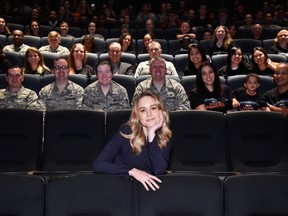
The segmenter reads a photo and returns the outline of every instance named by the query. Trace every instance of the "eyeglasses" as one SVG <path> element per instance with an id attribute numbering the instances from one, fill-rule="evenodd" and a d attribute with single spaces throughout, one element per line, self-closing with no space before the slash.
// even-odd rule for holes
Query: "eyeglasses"
<path id="1" fill-rule="evenodd" d="M 149 51 L 151 52 L 155 51 L 156 52 L 160 50 L 159 48 L 150 48 Z"/>
<path id="2" fill-rule="evenodd" d="M 62 66 L 55 66 L 54 69 L 56 71 L 60 71 L 62 68 L 62 70 L 66 70 L 70 67 L 64 65 Z"/>

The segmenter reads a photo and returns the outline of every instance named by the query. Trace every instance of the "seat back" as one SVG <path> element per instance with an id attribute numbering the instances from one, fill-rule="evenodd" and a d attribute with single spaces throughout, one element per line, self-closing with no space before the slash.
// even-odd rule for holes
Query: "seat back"
<path id="1" fill-rule="evenodd" d="M 193 89 L 195 87 L 196 75 L 190 75 L 188 76 L 183 76 L 181 80 L 181 83 L 185 90 L 188 96 L 189 91 Z"/>
<path id="2" fill-rule="evenodd" d="M 174 56 L 174 65 L 176 69 L 179 76 L 182 77 L 184 75 L 184 71 L 188 63 L 188 54 L 178 54 Z"/>
<path id="3" fill-rule="evenodd" d="M 212 55 L 211 60 L 212 62 L 215 66 L 217 70 L 217 71 L 221 68 L 227 64 L 227 58 L 228 54 L 219 54 L 217 55 Z"/>
<path id="4" fill-rule="evenodd" d="M 155 192 L 147 192 L 141 183 L 137 182 L 137 187 L 138 195 L 137 199 L 138 207 L 138 216 L 156 216 L 160 215 L 167 216 L 186 216 L 190 215 L 221 216 L 223 215 L 223 191 L 221 182 L 218 178 L 214 176 L 190 174 L 177 174 L 160 176 L 158 177 L 163 181 L 160 185 L 160 189 Z"/>
<path id="5" fill-rule="evenodd" d="M 260 215 L 275 215 L 288 215 L 288 195 L 287 197 L 288 189 L 288 176 L 285 174 L 261 174 L 248 174 L 237 176 L 232 176 L 227 178 L 224 183 L 225 191 L 225 207 L 227 216 L 237 216 Z"/>
<path id="6" fill-rule="evenodd" d="M 8 60 L 11 62 L 11 65 L 16 65 L 21 67 L 25 64 L 23 64 L 24 56 L 23 56 L 19 53 L 18 52 L 14 52 L 6 51 L 7 52 L 3 52 Z"/>
<path id="7" fill-rule="evenodd" d="M 2 124 L 0 124 L 0 168 L 0 172 L 25 172 L 35 170 L 39 170 L 40 161 L 42 148 L 42 140 L 43 118 L 43 113 L 39 111 L 24 109 L 0 109 L 0 113 Z"/>
<path id="8" fill-rule="evenodd" d="M 39 49 L 41 45 L 41 38 L 36 36 L 26 35 L 24 35 L 24 44 L 31 46 L 31 47 L 35 47 Z"/>
<path id="9" fill-rule="evenodd" d="M 244 38 L 240 38 L 238 39 L 233 39 L 233 42 L 237 45 L 235 46 L 241 47 L 241 49 L 244 55 L 245 54 L 249 54 L 253 53 L 254 48 L 256 47 L 260 47 L 262 46 L 262 42 L 261 40 L 251 39 Z"/>
<path id="10" fill-rule="evenodd" d="M 227 85 L 231 91 L 233 91 L 239 88 L 244 86 L 244 82 L 246 75 L 237 75 L 233 76 L 228 76 L 227 81 Z M 263 75 L 259 75 L 260 79 L 260 86 L 258 90 L 258 91 L 260 94 L 264 94 L 267 91 L 275 87 L 275 85 L 272 77 Z"/>
<path id="11" fill-rule="evenodd" d="M 106 117 L 106 131 L 105 138 L 107 144 L 111 139 L 118 131 L 123 124 L 128 122 L 129 119 L 131 114 L 131 110 L 117 110 L 119 111 L 107 112 Z"/>
<path id="12" fill-rule="evenodd" d="M 270 52 L 270 48 L 275 45 L 274 39 L 264 39 L 266 40 L 262 40 L 262 46 L 267 52 L 268 54 Z"/>
<path id="13" fill-rule="evenodd" d="M 169 40 L 168 43 L 168 48 L 169 52 L 168 53 L 175 56 L 176 55 L 180 53 L 180 50 L 182 46 L 179 39 L 171 39 L 173 40 Z"/>
<path id="14" fill-rule="evenodd" d="M 225 120 L 224 116 L 221 112 L 205 111 L 207 112 L 192 110 L 187 111 L 180 111 L 170 112 L 171 128 L 173 132 L 173 149 L 169 169 L 173 171 L 214 171 L 224 172 L 229 170 L 226 160 Z"/>
<path id="15" fill-rule="evenodd" d="M 229 153 L 232 171 L 241 172 L 273 172 L 288 171 L 288 159 L 286 118 L 281 113 L 257 111 L 250 111 L 248 112 L 234 112 L 226 115 L 227 125 L 227 140 L 229 148 Z"/>
<path id="16" fill-rule="evenodd" d="M 128 179 L 110 175 L 87 174 L 85 175 L 77 175 L 53 177 L 48 180 L 47 186 L 45 204 L 46 202 L 45 215 L 48 216 L 78 215 L 97 215 L 132 216 L 133 198 L 132 200 L 133 191 L 132 182 Z"/>
<path id="17" fill-rule="evenodd" d="M 28 216 L 44 216 L 44 192 L 45 184 L 44 180 L 40 177 L 30 175 L 10 174 L 0 174 L 0 215 Z"/>
<path id="18" fill-rule="evenodd" d="M 42 170 L 47 171 L 87 171 L 92 170 L 92 164 L 104 145 L 104 138 L 105 116 L 104 112 L 81 110 L 60 110 L 56 111 L 47 111 L 45 116 L 44 135 L 44 144 L 43 153 Z M 66 122 L 72 122 L 69 124 Z"/>

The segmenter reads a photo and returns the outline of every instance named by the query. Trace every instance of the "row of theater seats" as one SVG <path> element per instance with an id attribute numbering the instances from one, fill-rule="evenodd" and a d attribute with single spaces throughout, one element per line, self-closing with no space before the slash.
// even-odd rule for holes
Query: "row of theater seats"
<path id="1" fill-rule="evenodd" d="M 143 75 L 136 78 L 132 77 L 133 76 L 115 74 L 112 79 L 126 88 L 130 101 L 132 101 L 136 86 L 142 81 L 151 76 L 149 75 Z M 33 90 L 37 93 L 41 90 L 41 88 L 55 80 L 55 76 L 53 74 L 42 77 L 38 75 L 25 74 L 24 79 L 23 86 Z M 243 86 L 244 80 L 246 76 L 244 75 L 234 75 L 236 76 L 231 76 L 226 79 L 221 76 L 220 80 L 222 84 L 226 84 L 230 89 L 232 91 L 238 88 Z M 69 77 L 70 80 L 78 84 L 84 88 L 88 86 L 91 83 L 97 80 L 96 75 L 92 75 L 89 80 L 85 75 L 80 75 L 70 74 Z M 188 76 L 183 76 L 181 79 L 177 77 L 173 76 L 168 76 L 180 82 L 183 86 L 187 94 L 194 86 L 196 78 L 196 75 L 190 75 Z M 268 76 L 259 75 L 261 84 L 258 91 L 262 94 L 276 86 L 275 85 L 273 79 Z M 6 76 L 5 74 L 0 74 L 0 89 L 7 87 Z"/>
<path id="2" fill-rule="evenodd" d="M 234 44 L 242 48 L 243 53 L 250 54 L 253 52 L 254 47 L 263 47 L 268 53 L 270 49 L 275 43 L 273 39 L 258 40 L 254 39 L 241 38 L 239 39 L 234 39 Z M 179 54 L 180 50 L 182 46 L 181 41 L 175 38 L 167 40 L 165 39 L 154 39 L 161 43 L 162 53 L 166 54 L 175 55 Z M 31 46 L 38 48 L 42 46 L 48 45 L 48 36 L 40 37 L 32 36 L 28 35 L 24 35 L 24 43 Z M 103 53 L 107 52 L 108 47 L 111 42 L 118 42 L 119 37 L 114 37 L 112 38 L 108 38 L 104 40 L 95 39 L 94 42 L 97 49 L 98 53 Z M 70 50 L 74 43 L 82 43 L 82 38 L 78 37 L 74 39 L 62 37 L 60 45 L 67 47 Z M 137 54 L 142 53 L 145 47 L 144 48 L 143 38 L 133 39 L 132 43 L 133 43 L 135 50 Z M 4 35 L 0 35 L 0 43 L 3 47 L 8 44 L 12 44 L 12 36 L 7 37 Z M 202 40 L 198 42 L 205 48 L 207 54 L 209 54 L 209 47 L 211 43 L 211 40 Z"/>
<path id="3" fill-rule="evenodd" d="M 217 176 L 200 174 L 169 174 L 158 177 L 163 181 L 160 185 L 160 189 L 155 192 L 150 191 L 146 191 L 141 183 L 117 176 L 94 174 L 80 174 L 56 176 L 49 178 L 43 178 L 39 176 L 31 176 L 15 174 L 0 174 L 0 215 L 28 216 L 58 216 L 69 215 L 102 216 L 106 215 L 121 216 L 192 216 L 196 215 L 215 216 L 249 216 L 253 215 L 270 216 L 280 216 L 288 215 L 288 174 L 252 174 L 229 176 L 221 181 Z"/>
<path id="4" fill-rule="evenodd" d="M 288 127 L 287 118 L 280 113 L 259 111 L 233 112 L 226 115 L 219 112 L 190 110 L 170 112 L 171 128 L 173 135 L 173 149 L 168 170 L 175 171 L 231 172 L 288 172 L 288 144 L 287 137 Z M 94 111 L 80 110 L 69 110 L 49 111 L 45 113 L 43 125 L 43 113 L 39 111 L 15 109 L 0 109 L 0 117 L 2 124 L 0 124 L 0 172 L 25 172 L 33 170 L 44 171 L 91 171 L 93 162 L 101 150 L 117 131 L 123 123 L 127 122 L 131 114 L 130 110 L 115 111 L 106 113 Z"/>

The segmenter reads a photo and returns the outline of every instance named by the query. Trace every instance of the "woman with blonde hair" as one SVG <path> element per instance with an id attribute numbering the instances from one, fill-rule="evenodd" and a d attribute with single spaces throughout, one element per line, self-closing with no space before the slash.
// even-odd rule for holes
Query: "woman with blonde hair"
<path id="1" fill-rule="evenodd" d="M 77 43 L 72 46 L 70 53 L 68 57 L 68 62 L 70 66 L 70 74 L 83 74 L 87 76 L 89 79 L 91 76 L 91 75 L 95 74 L 95 70 L 90 66 L 87 63 L 87 56 L 86 49 L 84 45 L 80 43 Z"/>
<path id="2" fill-rule="evenodd" d="M 96 160 L 93 165 L 94 172 L 130 176 L 141 182 L 147 191 L 151 189 L 154 191 L 160 188 L 158 184 L 162 181 L 154 175 L 162 174 L 167 170 L 171 148 L 171 144 L 170 140 L 172 133 L 169 127 L 169 116 L 159 95 L 148 89 L 141 94 L 135 99 L 129 121 L 126 124 L 122 125 L 119 131 L 105 147 Z"/>
<path id="3" fill-rule="evenodd" d="M 33 47 L 29 47 L 26 52 L 25 54 L 24 71 L 25 74 L 37 74 L 41 76 L 48 75 L 46 74 L 51 74 L 51 69 L 46 66 L 44 62 L 44 58 L 40 51 L 37 48 Z"/>
<path id="4" fill-rule="evenodd" d="M 221 25 L 215 28 L 212 40 L 212 43 L 210 44 L 209 55 L 211 56 L 217 54 L 227 54 L 231 47 L 235 46 L 231 37 L 228 28 L 225 26 Z"/>

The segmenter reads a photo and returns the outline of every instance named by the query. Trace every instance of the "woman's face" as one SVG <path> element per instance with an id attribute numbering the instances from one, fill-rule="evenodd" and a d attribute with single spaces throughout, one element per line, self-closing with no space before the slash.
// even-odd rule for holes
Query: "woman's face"
<path id="1" fill-rule="evenodd" d="M 123 40 L 123 46 L 125 47 L 129 47 L 131 43 L 132 37 L 131 39 L 131 35 L 129 35 L 125 36 L 125 38 Z"/>
<path id="2" fill-rule="evenodd" d="M 231 59 L 231 63 L 236 64 L 237 64 L 237 65 L 241 63 L 242 59 L 242 51 L 239 49 L 238 48 L 232 56 Z"/>
<path id="3" fill-rule="evenodd" d="M 39 24 L 36 22 L 32 22 L 31 25 L 31 30 L 34 32 L 38 32 L 40 28 L 39 29 Z"/>
<path id="4" fill-rule="evenodd" d="M 152 40 L 151 36 L 150 35 L 146 35 L 143 39 L 143 42 L 146 48 L 148 47 L 148 45 Z"/>
<path id="5" fill-rule="evenodd" d="M 6 23 L 4 19 L 2 18 L 0 18 L 0 28 L 3 29 L 6 27 Z"/>
<path id="6" fill-rule="evenodd" d="M 213 86 L 215 78 L 215 75 L 212 69 L 209 65 L 207 65 L 203 67 L 201 71 L 202 77 L 202 79 L 206 87 L 209 86 Z"/>
<path id="7" fill-rule="evenodd" d="M 216 36 L 217 40 L 224 40 L 226 35 L 226 32 L 224 28 L 223 27 L 219 27 L 216 31 L 215 34 L 216 32 Z"/>
<path id="8" fill-rule="evenodd" d="M 201 64 L 202 62 L 202 56 L 198 49 L 196 48 L 191 48 L 190 53 L 190 59 L 192 63 L 198 65 L 196 64 Z"/>
<path id="9" fill-rule="evenodd" d="M 79 44 L 80 45 L 76 45 L 74 49 L 73 54 L 74 60 L 80 60 L 82 61 L 84 57 L 85 53 L 85 51 L 84 46 L 83 46 Z"/>
<path id="10" fill-rule="evenodd" d="M 160 116 L 159 116 L 161 111 L 159 109 L 156 101 L 153 97 L 149 96 L 145 96 L 139 100 L 137 105 L 137 109 L 138 117 L 143 127 L 148 128 L 149 128 L 159 123 L 160 121 Z"/>
<path id="11" fill-rule="evenodd" d="M 94 23 L 90 23 L 88 27 L 88 32 L 91 34 L 95 34 L 96 30 L 96 24 Z"/>
<path id="12" fill-rule="evenodd" d="M 261 64 L 265 64 L 266 62 L 265 54 L 261 51 L 260 50 L 256 50 L 253 55 L 254 60 L 256 64 L 260 65 Z"/>
<path id="13" fill-rule="evenodd" d="M 31 51 L 30 51 L 28 55 L 28 62 L 31 64 L 38 64 L 40 60 L 40 58 L 37 52 Z"/>

